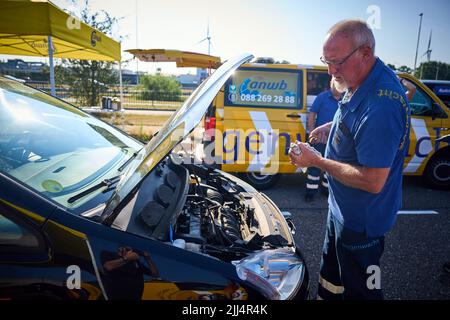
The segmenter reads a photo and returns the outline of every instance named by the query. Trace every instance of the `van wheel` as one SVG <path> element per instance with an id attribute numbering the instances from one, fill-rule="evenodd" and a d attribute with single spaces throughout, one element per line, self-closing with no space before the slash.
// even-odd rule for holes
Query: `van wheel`
<path id="1" fill-rule="evenodd" d="M 281 176 L 281 174 L 267 175 L 260 174 L 255 172 L 245 172 L 247 173 L 242 173 L 240 174 L 241 178 L 242 178 L 254 187 L 259 190 L 264 190 L 269 188 L 276 184 L 276 183 L 279 179 Z"/>
<path id="2" fill-rule="evenodd" d="M 449 158 L 450 153 L 446 152 L 430 160 L 425 170 L 424 174 L 424 178 L 427 185 L 434 189 L 450 189 L 450 156 Z"/>

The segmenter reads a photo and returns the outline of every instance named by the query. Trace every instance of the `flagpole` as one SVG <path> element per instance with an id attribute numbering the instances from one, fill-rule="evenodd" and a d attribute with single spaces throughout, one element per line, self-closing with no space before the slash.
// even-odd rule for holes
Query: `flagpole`
<path id="1" fill-rule="evenodd" d="M 416 50 L 414 66 L 414 71 L 416 70 L 416 66 L 417 60 L 418 51 L 420 36 L 421 28 L 423 13 L 421 13 L 419 14 L 420 18 L 420 21 L 418 35 Z"/>

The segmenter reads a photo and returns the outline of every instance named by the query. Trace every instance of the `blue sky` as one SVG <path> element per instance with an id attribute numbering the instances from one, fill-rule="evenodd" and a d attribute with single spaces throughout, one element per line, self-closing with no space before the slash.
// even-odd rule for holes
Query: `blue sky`
<path id="1" fill-rule="evenodd" d="M 267 56 L 300 64 L 320 64 L 319 58 L 322 52 L 322 41 L 328 29 L 339 20 L 349 18 L 361 18 L 375 23 L 373 8 L 379 11 L 379 25 L 375 25 L 376 53 L 381 59 L 388 63 L 413 67 L 416 48 L 419 23 L 419 13 L 424 13 L 423 18 L 417 66 L 426 59 L 422 56 L 427 49 L 428 39 L 431 29 L 433 30 L 431 59 L 450 63 L 450 0 L 409 0 L 389 1 L 343 0 L 339 1 L 325 0 L 308 1 L 290 0 L 267 1 L 263 0 L 169 0 L 132 0 L 124 1 L 90 0 L 92 11 L 106 10 L 113 16 L 122 18 L 114 33 L 123 37 L 122 49 L 140 48 L 160 48 L 186 50 L 207 53 L 208 49 L 207 42 L 196 44 L 206 36 L 206 28 L 209 21 L 212 44 L 211 54 L 220 56 L 223 60 L 246 51 L 257 56 Z M 175 72 L 174 65 L 162 64 L 138 63 L 139 70 L 152 72 L 159 66 L 166 74 Z M 53 2 L 62 8 L 76 10 L 69 0 L 54 0 Z M 136 62 L 127 64 L 127 69 L 136 69 Z M 129 59 L 130 55 L 124 54 L 124 59 Z M 80 6 L 83 1 L 76 1 Z"/>

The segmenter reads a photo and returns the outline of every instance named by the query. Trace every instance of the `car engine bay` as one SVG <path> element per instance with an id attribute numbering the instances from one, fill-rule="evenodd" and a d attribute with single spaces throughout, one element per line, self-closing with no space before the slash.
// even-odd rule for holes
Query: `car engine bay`
<path id="1" fill-rule="evenodd" d="M 240 259 L 257 250 L 294 246 L 291 230 L 293 226 L 291 221 L 286 222 L 278 208 L 266 197 L 255 190 L 246 189 L 234 181 L 229 175 L 204 165 L 182 164 L 176 155 L 172 154 L 161 161 L 143 181 L 135 195 L 122 210 L 112 226 L 137 234 L 153 238 L 169 244 L 182 241 L 184 249 L 229 261 Z"/>

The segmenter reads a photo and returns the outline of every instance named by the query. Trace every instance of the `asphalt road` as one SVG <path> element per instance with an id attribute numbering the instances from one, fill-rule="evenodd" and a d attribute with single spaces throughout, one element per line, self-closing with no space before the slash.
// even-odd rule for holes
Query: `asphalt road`
<path id="1" fill-rule="evenodd" d="M 381 281 L 385 299 L 450 299 L 450 275 L 443 272 L 442 267 L 445 261 L 450 261 L 450 191 L 440 191 L 428 189 L 424 187 L 419 177 L 405 177 L 403 185 L 403 210 L 435 210 L 438 214 L 429 214 L 399 215 L 395 226 L 386 236 L 385 249 L 381 262 Z M 318 274 L 327 214 L 327 198 L 319 193 L 312 203 L 303 202 L 305 181 L 303 175 L 287 175 L 282 177 L 276 186 L 264 192 L 272 198 L 282 211 L 291 211 L 297 230 L 295 238 L 302 251 L 310 272 L 311 282 L 311 292 L 314 298 L 317 291 Z"/>

